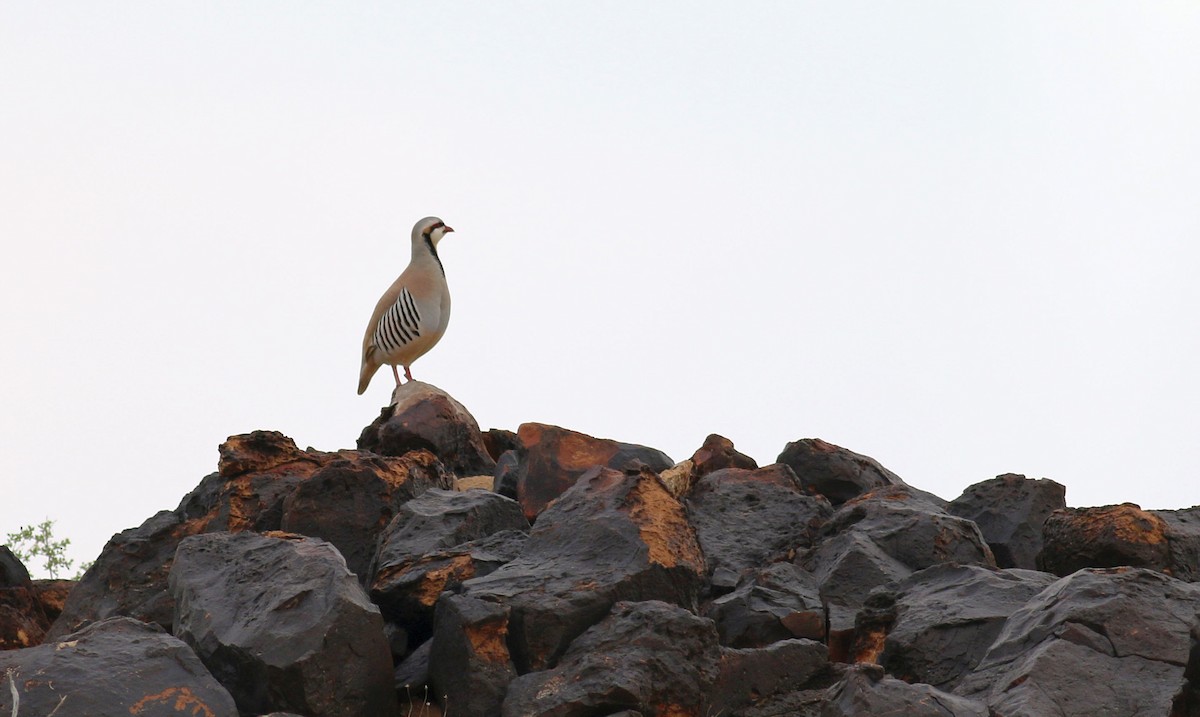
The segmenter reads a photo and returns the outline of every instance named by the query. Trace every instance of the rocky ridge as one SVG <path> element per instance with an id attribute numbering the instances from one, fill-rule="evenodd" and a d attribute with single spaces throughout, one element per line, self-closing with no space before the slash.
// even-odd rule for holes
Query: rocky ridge
<path id="1" fill-rule="evenodd" d="M 303 451 L 284 435 L 266 430 L 232 437 L 221 446 L 218 468 L 171 509 L 113 537 L 80 582 L 34 581 L 7 548 L 0 553 L 0 715 L 266 715 L 584 717 L 609 715 L 829 717 L 888 714 L 950 716 L 1200 715 L 1200 508 L 1147 512 L 1133 505 L 1068 509 L 1061 484 L 1009 474 L 975 484 L 951 501 L 918 490 L 873 459 L 818 439 L 789 442 L 773 465 L 760 466 L 723 437 L 710 435 L 691 457 L 677 463 L 660 451 L 538 423 L 482 432 L 465 407 L 436 387 L 413 381 L 362 432 L 357 450 Z"/>

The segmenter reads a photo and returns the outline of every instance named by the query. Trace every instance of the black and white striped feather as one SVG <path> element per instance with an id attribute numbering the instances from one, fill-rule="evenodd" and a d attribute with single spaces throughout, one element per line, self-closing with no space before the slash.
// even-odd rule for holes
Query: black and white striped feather
<path id="1" fill-rule="evenodd" d="M 408 288 L 403 287 L 396 301 L 381 317 L 373 338 L 374 347 L 385 355 L 395 353 L 421 335 L 420 312 Z"/>

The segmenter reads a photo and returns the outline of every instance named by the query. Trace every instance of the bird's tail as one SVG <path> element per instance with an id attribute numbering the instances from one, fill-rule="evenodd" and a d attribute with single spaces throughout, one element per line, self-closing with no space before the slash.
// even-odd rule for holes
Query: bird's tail
<path id="1" fill-rule="evenodd" d="M 357 391 L 358 395 L 362 395 L 368 386 L 373 376 L 379 368 L 381 364 L 378 363 L 371 358 L 366 358 L 361 365 L 359 382 Z"/>

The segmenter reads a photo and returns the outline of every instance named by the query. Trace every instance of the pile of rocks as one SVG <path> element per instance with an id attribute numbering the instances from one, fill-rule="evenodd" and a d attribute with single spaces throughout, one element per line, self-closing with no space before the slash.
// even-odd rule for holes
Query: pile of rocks
<path id="1" fill-rule="evenodd" d="M 232 437 L 221 446 L 219 467 L 177 506 L 113 537 L 79 584 L 32 580 L 11 553 L 0 550 L 0 715 L 76 715 L 532 715 L 809 715 L 1200 715 L 1200 516 L 1200 509 L 1146 512 L 1133 505 L 1068 510 L 1062 485 L 1011 474 L 980 483 L 949 502 L 912 487 L 872 459 L 813 438 L 789 443 L 773 465 L 761 467 L 720 436 L 710 436 L 692 457 L 677 464 L 660 451 L 540 424 L 482 432 L 465 408 L 435 387 L 410 382 L 359 439 L 358 451 L 301 450 L 281 433 L 261 432 Z"/>

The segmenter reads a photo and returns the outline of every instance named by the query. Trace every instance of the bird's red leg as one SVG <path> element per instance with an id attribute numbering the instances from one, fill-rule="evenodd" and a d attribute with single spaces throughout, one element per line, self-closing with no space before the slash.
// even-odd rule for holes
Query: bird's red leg
<path id="1" fill-rule="evenodd" d="M 406 365 L 404 368 L 405 368 L 405 375 L 408 381 L 412 381 L 414 379 L 411 375 L 409 366 Z"/>
<path id="2" fill-rule="evenodd" d="M 393 372 L 397 386 L 401 386 L 401 383 L 397 369 L 396 365 L 392 365 Z M 407 366 L 406 368 L 406 375 L 407 373 Z"/>

